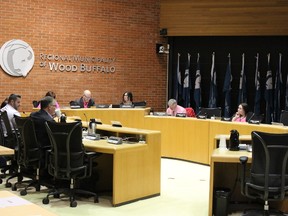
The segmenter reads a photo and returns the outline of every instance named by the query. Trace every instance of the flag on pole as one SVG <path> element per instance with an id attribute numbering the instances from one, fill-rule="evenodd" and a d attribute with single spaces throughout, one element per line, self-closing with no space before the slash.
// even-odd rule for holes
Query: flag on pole
<path id="1" fill-rule="evenodd" d="M 282 55 L 283 54 L 279 53 L 279 57 L 278 66 L 275 77 L 274 92 L 274 104 L 273 111 L 274 109 L 273 116 L 273 121 L 279 122 L 280 120 L 281 109 L 280 106 L 281 95 L 282 79 Z"/>
<path id="2" fill-rule="evenodd" d="M 260 74 L 258 66 L 259 64 L 259 54 L 258 52 L 256 58 L 256 62 L 255 79 L 255 91 L 254 108 L 254 114 L 256 115 L 260 115 L 260 103 L 261 97 L 260 80 Z"/>
<path id="3" fill-rule="evenodd" d="M 243 52 L 242 57 L 242 67 L 240 76 L 239 89 L 238 104 L 245 103 L 247 103 L 247 91 L 246 82 L 245 65 L 245 55 Z"/>
<path id="4" fill-rule="evenodd" d="M 217 104 L 217 87 L 216 78 L 215 61 L 215 55 L 214 51 L 212 55 L 212 59 L 211 76 L 210 85 L 209 102 L 208 107 L 211 108 L 216 108 Z"/>
<path id="5" fill-rule="evenodd" d="M 190 76 L 190 58 L 191 56 L 188 52 L 188 56 L 186 66 L 184 77 L 183 86 L 183 93 L 184 107 L 190 107 L 190 93 L 191 89 Z"/>
<path id="6" fill-rule="evenodd" d="M 180 53 L 178 53 L 177 62 L 177 66 L 176 77 L 174 86 L 175 88 L 174 97 L 177 102 L 178 102 L 178 99 L 180 99 L 182 95 L 182 89 L 181 78 L 180 63 L 180 55 L 181 57 Z"/>
<path id="7" fill-rule="evenodd" d="M 266 82 L 265 95 L 266 107 L 265 122 L 269 124 L 273 121 L 273 115 L 272 117 L 273 109 L 273 87 L 272 72 L 270 66 L 270 53 L 267 55 L 268 59 L 268 67 L 266 75 Z"/>
<path id="8" fill-rule="evenodd" d="M 201 81 L 200 64 L 200 55 L 198 52 L 197 63 L 197 67 L 195 77 L 194 94 L 194 98 L 196 109 L 196 113 L 198 114 L 200 110 L 199 109 L 201 106 L 201 100 L 202 102 L 201 95 Z"/>
<path id="9" fill-rule="evenodd" d="M 231 84 L 232 80 L 231 69 L 231 59 L 230 54 L 229 52 L 228 58 L 228 62 L 225 76 L 223 88 L 223 92 L 225 96 L 224 112 L 224 116 L 225 118 L 229 118 L 230 116 L 231 98 Z"/>

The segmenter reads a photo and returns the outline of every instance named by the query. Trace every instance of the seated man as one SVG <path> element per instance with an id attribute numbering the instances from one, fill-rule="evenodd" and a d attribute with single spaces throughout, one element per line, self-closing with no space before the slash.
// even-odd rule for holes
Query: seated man
<path id="1" fill-rule="evenodd" d="M 53 97 L 49 96 L 47 96 L 42 99 L 41 98 L 40 104 L 41 108 L 39 111 L 31 113 L 31 115 L 30 115 L 34 122 L 36 135 L 37 139 L 40 144 L 42 148 L 48 148 L 51 146 L 49 138 L 46 130 L 45 123 L 47 121 L 54 121 L 55 112 L 56 106 L 56 101 Z"/>
<path id="2" fill-rule="evenodd" d="M 90 107 L 95 105 L 95 103 L 91 96 L 91 92 L 89 90 L 85 90 L 83 93 L 83 95 L 80 99 L 76 100 L 77 104 L 81 107 L 79 108 L 90 108 Z"/>
<path id="3" fill-rule="evenodd" d="M 20 112 L 18 110 L 21 104 L 21 96 L 16 94 L 11 94 L 8 99 L 8 103 L 1 109 L 1 113 L 2 112 L 6 111 L 7 113 L 8 118 L 10 122 L 11 128 L 13 130 L 14 130 L 16 125 L 15 122 L 14 115 L 19 116 L 20 116 Z M 7 131 L 3 121 L 1 122 L 4 136 L 5 138 L 7 134 Z"/>
<path id="4" fill-rule="evenodd" d="M 186 109 L 181 106 L 177 105 L 177 101 L 174 99 L 170 99 L 168 102 L 168 106 L 169 106 L 166 111 L 167 114 L 172 116 L 176 116 L 177 113 L 185 113 L 186 115 Z"/>

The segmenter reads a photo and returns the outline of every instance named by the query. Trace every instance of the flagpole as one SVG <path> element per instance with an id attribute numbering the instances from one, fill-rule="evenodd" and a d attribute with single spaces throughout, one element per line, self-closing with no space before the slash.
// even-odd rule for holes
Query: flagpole
<path id="1" fill-rule="evenodd" d="M 167 55 L 167 59 L 166 72 L 166 103 L 165 101 L 166 105 L 168 100 L 168 95 L 169 81 L 169 59 L 170 61 L 169 56 L 170 45 L 168 43 L 167 45 L 167 51 L 168 51 Z"/>

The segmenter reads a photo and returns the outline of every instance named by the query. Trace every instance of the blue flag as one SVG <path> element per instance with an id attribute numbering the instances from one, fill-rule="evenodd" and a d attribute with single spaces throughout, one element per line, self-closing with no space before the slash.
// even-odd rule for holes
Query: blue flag
<path id="1" fill-rule="evenodd" d="M 228 63 L 225 76 L 223 88 L 223 92 L 225 96 L 224 114 L 225 119 L 230 117 L 231 97 L 231 84 L 232 80 L 231 69 L 231 58 L 229 53 L 228 58 Z"/>
<path id="2" fill-rule="evenodd" d="M 260 74 L 258 66 L 259 64 L 259 56 L 258 52 L 256 58 L 256 62 L 255 79 L 255 91 L 254 108 L 254 114 L 256 115 L 260 115 L 260 103 L 261 97 L 260 80 Z"/>
<path id="3" fill-rule="evenodd" d="M 212 55 L 212 59 L 211 76 L 210 85 L 209 102 L 208 107 L 211 108 L 216 108 L 217 106 L 217 87 L 216 78 L 215 61 L 215 55 L 214 51 Z"/>
<path id="4" fill-rule="evenodd" d="M 200 56 L 198 52 L 197 63 L 197 67 L 195 77 L 194 94 L 194 98 L 196 109 L 196 113 L 198 114 L 200 110 L 199 108 L 201 107 L 202 98 L 201 97 L 201 81 L 200 64 Z"/>
<path id="5" fill-rule="evenodd" d="M 245 65 L 245 56 L 243 52 L 242 57 L 242 67 L 240 77 L 239 87 L 238 104 L 245 103 L 247 103 L 247 91 L 246 82 Z"/>
<path id="6" fill-rule="evenodd" d="M 178 53 L 177 64 L 176 78 L 174 80 L 174 89 L 175 89 L 174 93 L 174 97 L 177 102 L 178 102 L 178 99 L 180 99 L 182 95 L 182 90 L 181 79 L 180 62 L 180 53 Z"/>
<path id="7" fill-rule="evenodd" d="M 270 66 L 270 54 L 268 54 L 268 67 L 266 75 L 266 83 L 265 94 L 266 108 L 265 121 L 268 125 L 269 124 L 273 121 L 272 112 L 273 114 L 273 87 L 272 72 Z"/>
<path id="8" fill-rule="evenodd" d="M 275 78 L 274 91 L 274 104 L 273 111 L 274 109 L 273 116 L 273 121 L 279 122 L 280 120 L 281 109 L 280 106 L 281 95 L 282 79 L 282 55 L 280 52 L 279 57 L 278 68 L 276 72 Z"/>
<path id="9" fill-rule="evenodd" d="M 190 93 L 191 89 L 190 76 L 190 58 L 191 56 L 188 52 L 188 57 L 185 71 L 183 85 L 183 93 L 184 107 L 190 107 Z"/>

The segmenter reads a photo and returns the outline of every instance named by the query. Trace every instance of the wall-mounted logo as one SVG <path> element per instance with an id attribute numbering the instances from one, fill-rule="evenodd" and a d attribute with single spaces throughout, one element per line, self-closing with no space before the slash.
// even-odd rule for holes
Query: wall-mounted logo
<path id="1" fill-rule="evenodd" d="M 34 64 L 34 59 L 35 61 L 33 49 L 30 47 L 31 46 L 22 40 L 14 39 L 7 42 L 1 47 L 0 52 L 0 64 L 3 70 L 8 74 L 12 76 L 21 76 L 26 77 L 32 68 Z"/>

